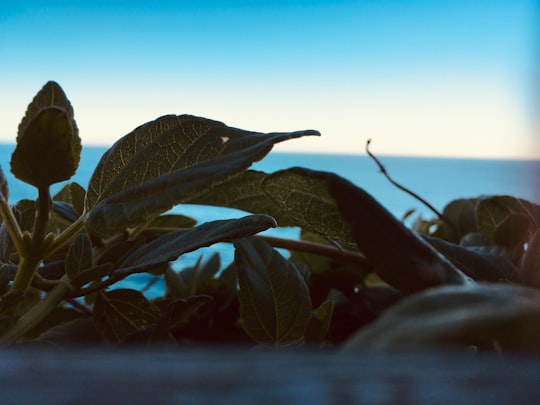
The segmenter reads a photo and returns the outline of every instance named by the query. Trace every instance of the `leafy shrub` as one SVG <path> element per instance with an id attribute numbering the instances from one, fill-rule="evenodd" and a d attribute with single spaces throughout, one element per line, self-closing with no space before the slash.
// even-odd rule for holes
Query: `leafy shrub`
<path id="1" fill-rule="evenodd" d="M 17 178 L 37 188 L 37 198 L 8 205 L 9 189 L 2 172 L 0 179 L 0 212 L 3 220 L 0 230 L 0 341 L 3 345 L 25 342 L 56 344 L 130 344 L 249 343 L 278 348 L 303 345 L 368 349 L 434 345 L 538 351 L 540 344 L 540 279 L 538 271 L 540 260 L 539 205 L 504 195 L 452 201 L 436 220 L 418 220 L 411 230 L 396 219 L 369 194 L 335 174 L 298 168 L 269 173 L 248 170 L 252 163 L 267 155 L 275 143 L 319 133 L 313 130 L 264 134 L 241 130 L 205 118 L 168 115 L 142 125 L 116 142 L 101 158 L 86 188 L 71 182 L 51 197 L 50 185 L 70 179 L 78 167 L 81 146 L 71 104 L 58 84 L 49 81 L 31 102 L 19 128 L 10 168 Z M 198 225 L 189 217 L 167 213 L 172 206 L 188 203 L 236 208 L 251 213 L 242 218 L 219 220 Z M 218 242 L 228 242 L 235 250 L 235 261 L 223 270 L 218 255 L 177 272 L 170 265 L 181 255 Z M 141 292 L 117 283 L 139 272 L 165 278 L 166 289 L 162 296 L 150 300 Z M 301 227 L 301 240 L 285 240 L 256 234 L 276 225 Z M 275 249 L 284 248 L 292 252 L 288 260 Z"/>

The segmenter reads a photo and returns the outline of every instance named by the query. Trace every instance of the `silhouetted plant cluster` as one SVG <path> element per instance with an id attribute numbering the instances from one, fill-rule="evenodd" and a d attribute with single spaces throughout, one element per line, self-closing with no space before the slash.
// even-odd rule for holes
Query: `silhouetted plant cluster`
<path id="1" fill-rule="evenodd" d="M 0 178 L 0 344 L 28 343 L 56 345 L 85 344 L 158 344 L 181 345 L 219 343 L 244 344 L 278 348 L 306 346 L 339 348 L 343 350 L 443 347 L 473 347 L 490 350 L 539 352 L 540 346 L 540 258 L 539 205 L 509 196 L 490 196 L 452 201 L 434 220 L 418 219 L 411 229 L 395 218 L 367 192 L 335 174 L 296 167 L 271 173 L 250 170 L 250 166 L 270 152 L 275 143 L 320 134 L 313 130 L 263 134 L 229 127 L 220 122 L 187 115 L 167 115 L 142 125 L 116 142 L 102 157 L 85 188 L 72 181 L 51 197 L 50 185 L 70 179 L 77 170 L 82 148 L 71 104 L 58 84 L 50 81 L 36 94 L 19 126 L 16 146 L 11 159 L 11 171 L 17 178 L 37 188 L 37 199 L 8 204 L 9 188 L 2 172 Z M 189 217 L 169 213 L 170 208 L 184 203 L 235 208 L 245 211 L 247 216 L 198 224 Z M 180 255 L 220 242 L 228 242 L 234 251 L 234 261 L 223 269 L 218 254 L 177 271 L 171 265 Z M 149 300 L 143 292 L 118 283 L 140 272 L 164 278 L 166 288 L 161 296 Z M 262 231 L 275 226 L 302 228 L 300 241 L 257 235 Z M 285 257 L 277 249 L 287 249 L 291 256 Z"/>

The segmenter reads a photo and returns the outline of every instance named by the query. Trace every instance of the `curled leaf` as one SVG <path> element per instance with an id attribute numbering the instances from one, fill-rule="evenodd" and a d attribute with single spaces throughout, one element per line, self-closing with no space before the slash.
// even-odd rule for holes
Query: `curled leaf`
<path id="1" fill-rule="evenodd" d="M 73 110 L 70 103 L 65 94 L 58 84 L 54 82 L 48 82 L 38 93 L 29 106 L 19 128 L 16 147 L 11 158 L 11 171 L 19 179 L 38 188 L 44 188 L 61 181 L 69 179 L 75 172 L 78 166 L 82 147 L 78 133 L 78 129 L 73 116 Z"/>

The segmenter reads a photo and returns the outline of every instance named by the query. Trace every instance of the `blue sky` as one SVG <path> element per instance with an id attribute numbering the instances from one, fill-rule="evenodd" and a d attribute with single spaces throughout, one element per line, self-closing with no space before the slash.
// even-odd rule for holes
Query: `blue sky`
<path id="1" fill-rule="evenodd" d="M 83 144 L 108 145 L 137 126 L 162 115 L 189 113 L 222 121 L 229 125 L 264 132 L 315 128 L 324 136 L 291 141 L 276 147 L 282 151 L 363 153 L 366 139 L 373 138 L 372 150 L 380 154 L 408 155 L 540 158 L 540 135 L 536 136 L 538 110 L 539 12 L 535 0 L 447 1 L 379 1 L 90 1 L 1 1 L 0 12 L 0 142 L 14 142 L 17 127 L 29 101 L 47 80 L 57 80 L 73 103 Z"/>

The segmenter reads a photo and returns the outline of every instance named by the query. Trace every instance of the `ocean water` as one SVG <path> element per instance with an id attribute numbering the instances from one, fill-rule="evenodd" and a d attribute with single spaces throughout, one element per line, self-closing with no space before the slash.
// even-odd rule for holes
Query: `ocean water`
<path id="1" fill-rule="evenodd" d="M 489 160 L 475 159 L 455 159 L 378 156 L 388 172 L 396 181 L 414 191 L 441 211 L 452 199 L 475 197 L 482 195 L 497 195 L 506 194 L 540 203 L 540 161 Z M 269 172 L 296 166 L 336 173 L 366 190 L 399 219 L 408 209 L 415 209 L 417 214 L 430 219 L 434 215 L 421 203 L 389 183 L 372 159 L 365 155 L 296 154 L 271 152 L 268 156 L 253 165 L 253 169 Z M 36 199 L 36 189 L 15 179 L 9 171 L 9 161 L 15 145 L 0 145 L 0 163 L 7 178 L 10 189 L 10 202 L 13 203 L 23 198 Z M 199 222 L 243 216 L 244 212 L 222 208 L 183 205 L 175 207 L 173 211 L 193 217 Z M 75 176 L 71 179 L 86 187 L 93 171 L 106 148 L 94 147 L 84 147 L 79 168 Z M 217 244 L 212 247 L 202 249 L 182 256 L 174 265 L 175 269 L 193 265 L 201 254 L 206 255 L 219 252 L 224 266 L 233 260 L 233 252 L 229 244 Z M 298 228 L 282 228 L 266 231 L 277 236 L 294 238 L 298 236 Z M 130 278 L 127 282 L 138 288 L 149 279 L 147 275 L 137 275 Z M 53 186 L 53 193 L 62 187 L 62 183 Z M 163 287 L 159 281 L 154 287 L 154 292 Z"/>

